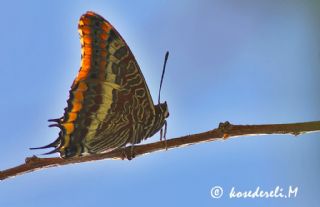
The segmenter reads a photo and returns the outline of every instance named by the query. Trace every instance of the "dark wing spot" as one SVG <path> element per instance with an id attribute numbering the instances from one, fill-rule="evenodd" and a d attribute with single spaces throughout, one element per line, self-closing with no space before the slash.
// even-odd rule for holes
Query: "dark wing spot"
<path id="1" fill-rule="evenodd" d="M 115 57 L 120 60 L 121 59 L 125 56 L 127 55 L 128 51 L 126 46 L 122 46 L 124 47 L 119 48 L 114 54 Z"/>

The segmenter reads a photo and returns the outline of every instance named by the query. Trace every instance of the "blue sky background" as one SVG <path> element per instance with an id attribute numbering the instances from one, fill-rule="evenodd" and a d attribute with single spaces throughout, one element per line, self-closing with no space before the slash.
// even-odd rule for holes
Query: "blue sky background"
<path id="1" fill-rule="evenodd" d="M 80 45 L 77 27 L 79 17 L 89 9 L 99 13 L 112 23 L 125 39 L 135 56 L 147 81 L 153 97 L 156 100 L 165 50 L 170 50 L 170 55 L 162 93 L 162 100 L 169 102 L 168 137 L 174 137 L 206 131 L 217 127 L 218 123 L 226 120 L 238 124 L 288 123 L 320 120 L 319 99 L 320 81 L 320 1 L 262 1 L 247 0 L 239 1 L 188 0 L 182 1 L 107 1 L 103 0 L 81 1 L 16 1 L 1 1 L 0 54 L 1 93 L 0 104 L 0 123 L 1 135 L 0 170 L 20 164 L 26 156 L 38 155 L 43 151 L 29 151 L 29 147 L 41 146 L 53 141 L 57 136 L 58 130 L 47 127 L 47 119 L 61 116 L 65 107 L 69 89 L 80 65 Z M 297 136 L 253 136 L 203 144 L 151 154 L 129 161 L 117 161 L 109 160 L 52 168 L 27 174 L 0 182 L 0 206 L 150 206 L 319 206 L 320 133 Z M 233 186 L 240 191 L 253 190 L 258 186 L 267 191 L 279 186 L 285 188 L 291 185 L 299 187 L 298 196 L 293 199 L 229 199 L 227 195 L 218 200 L 210 197 L 210 189 L 217 185 L 223 187 L 226 195 Z M 158 142 L 158 134 L 150 140 Z"/>

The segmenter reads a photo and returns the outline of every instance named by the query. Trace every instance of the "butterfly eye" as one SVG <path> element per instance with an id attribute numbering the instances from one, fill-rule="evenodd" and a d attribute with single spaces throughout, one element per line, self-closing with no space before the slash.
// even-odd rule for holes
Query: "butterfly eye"
<path id="1" fill-rule="evenodd" d="M 165 112 L 163 113 L 165 118 L 169 117 L 169 113 L 167 105 L 165 103 L 163 111 Z"/>

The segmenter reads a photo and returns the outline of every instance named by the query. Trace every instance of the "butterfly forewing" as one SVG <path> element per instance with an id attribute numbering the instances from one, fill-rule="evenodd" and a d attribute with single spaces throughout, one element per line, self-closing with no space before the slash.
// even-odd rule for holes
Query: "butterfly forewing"
<path id="1" fill-rule="evenodd" d="M 143 76 L 133 55 L 126 43 L 120 35 L 111 24 L 102 17 L 92 12 L 88 12 L 81 16 L 78 27 L 81 44 L 81 66 L 78 74 L 71 87 L 70 96 L 67 102 L 68 104 L 63 117 L 58 124 L 61 130 L 58 140 L 60 140 L 59 144 L 53 152 L 59 151 L 62 157 L 68 157 L 77 156 L 87 153 L 91 154 L 108 151 L 124 146 L 129 143 L 135 144 L 146 138 L 158 129 L 163 120 L 159 121 L 160 116 L 156 116 L 157 111 L 154 105 L 149 91 Z"/>
<path id="2" fill-rule="evenodd" d="M 82 46 L 82 62 L 80 71 L 72 86 L 71 93 L 76 94 L 78 90 L 77 85 L 82 83 L 87 86 L 87 90 L 82 92 L 83 101 L 79 99 L 83 106 L 79 113 L 79 117 L 74 122 L 75 125 L 80 125 L 81 127 L 75 129 L 72 137 L 75 143 L 82 142 L 87 149 L 91 153 L 100 151 L 111 150 L 130 142 L 138 142 L 138 136 L 134 136 L 135 132 L 142 131 L 135 128 L 140 126 L 134 123 L 151 122 L 154 114 L 154 106 L 148 89 L 142 74 L 137 63 L 128 46 L 113 26 L 100 16 L 91 12 L 89 12 L 80 18 L 79 25 L 79 30 Z"/>

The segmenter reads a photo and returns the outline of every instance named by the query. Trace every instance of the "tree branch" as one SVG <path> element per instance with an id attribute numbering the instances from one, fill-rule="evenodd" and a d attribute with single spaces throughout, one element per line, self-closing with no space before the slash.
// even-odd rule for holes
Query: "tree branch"
<path id="1" fill-rule="evenodd" d="M 150 153 L 157 151 L 191 145 L 197 143 L 214 141 L 233 137 L 272 134 L 291 134 L 295 136 L 306 133 L 320 131 L 320 121 L 316 121 L 314 122 L 284 124 L 254 125 L 233 125 L 228 122 L 220 123 L 218 128 L 205 132 L 181 137 L 168 140 L 166 142 L 160 141 L 153 143 L 134 146 L 133 149 L 130 146 L 123 149 L 119 149 L 106 153 L 74 158 L 64 159 L 58 157 L 50 158 L 39 158 L 35 156 L 26 158 L 24 163 L 18 166 L 1 171 L 0 172 L 0 180 L 2 180 L 38 170 L 53 167 L 77 163 L 93 161 L 105 159 L 130 159 L 132 158 L 125 155 L 132 155 L 132 150 L 135 157 Z"/>

